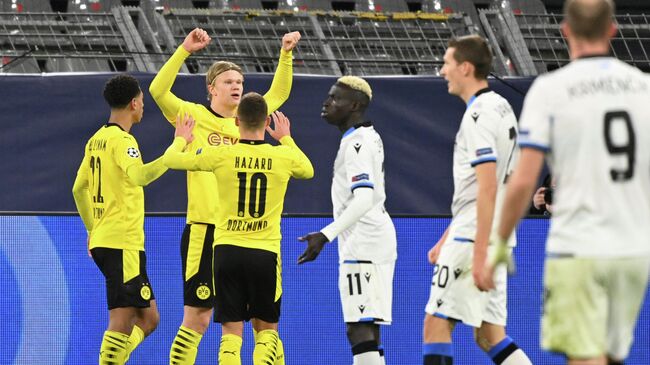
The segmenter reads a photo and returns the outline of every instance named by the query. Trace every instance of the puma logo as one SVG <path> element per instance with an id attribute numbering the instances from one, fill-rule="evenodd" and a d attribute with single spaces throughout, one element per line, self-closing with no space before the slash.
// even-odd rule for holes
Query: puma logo
<path id="1" fill-rule="evenodd" d="M 235 356 L 237 355 L 237 351 L 229 351 L 225 350 L 221 352 L 225 355 L 226 354 L 232 354 L 230 355 Z"/>

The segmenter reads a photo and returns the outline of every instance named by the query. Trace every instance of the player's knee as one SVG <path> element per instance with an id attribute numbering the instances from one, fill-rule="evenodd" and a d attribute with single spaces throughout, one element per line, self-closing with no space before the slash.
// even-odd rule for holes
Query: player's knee
<path id="1" fill-rule="evenodd" d="M 485 352 L 489 352 L 492 346 L 489 340 L 484 336 L 480 330 L 475 328 L 474 331 L 474 338 L 477 345 Z"/>
<path id="2" fill-rule="evenodd" d="M 160 315 L 158 311 L 151 311 L 153 312 L 149 313 L 145 319 L 145 326 L 146 328 L 142 330 L 147 334 L 147 335 L 153 332 L 157 327 L 160 321 Z"/>
<path id="3" fill-rule="evenodd" d="M 378 340 L 375 336 L 374 326 L 378 326 L 374 324 L 355 323 L 351 323 L 347 325 L 347 336 L 350 343 L 353 346 L 357 344 L 369 341 L 376 341 Z"/>

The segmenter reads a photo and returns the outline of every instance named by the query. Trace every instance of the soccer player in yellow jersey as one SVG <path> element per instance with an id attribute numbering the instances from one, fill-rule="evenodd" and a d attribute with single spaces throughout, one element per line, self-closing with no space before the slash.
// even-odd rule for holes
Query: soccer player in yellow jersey
<path id="1" fill-rule="evenodd" d="M 184 284 L 184 313 L 183 320 L 170 350 L 170 364 L 194 364 L 200 341 L 210 322 L 214 297 L 210 290 L 211 276 L 212 239 L 219 205 L 217 199 L 214 174 L 203 172 L 187 172 L 188 203 L 187 223 L 181 239 L 181 254 Z M 187 113 L 194 119 L 196 124 L 193 132 L 196 138 L 188 147 L 190 152 L 209 146 L 227 146 L 237 143 L 240 137 L 234 119 L 243 91 L 243 74 L 241 68 L 234 63 L 223 61 L 215 62 L 206 73 L 206 85 L 209 104 L 205 105 L 181 100 L 172 93 L 171 89 L 180 68 L 187 57 L 207 46 L 212 40 L 204 30 L 197 28 L 189 33 L 183 43 L 161 69 L 150 85 L 150 93 L 168 120 L 173 124 L 177 115 Z M 279 62 L 270 90 L 264 96 L 270 112 L 277 110 L 288 98 L 292 82 L 292 50 L 300 39 L 300 32 L 284 34 Z M 280 343 L 278 365 L 282 365 L 283 349 Z"/>
<path id="2" fill-rule="evenodd" d="M 109 323 L 101 344 L 99 364 L 124 364 L 135 347 L 157 327 L 159 315 L 146 271 L 146 257 L 144 251 L 144 197 L 142 188 L 162 175 L 167 169 L 160 158 L 148 164 L 143 164 L 136 139 L 129 133 L 132 126 L 140 122 L 143 115 L 143 94 L 136 79 L 128 75 L 119 75 L 112 78 L 106 83 L 103 94 L 111 109 L 111 113 L 107 124 L 101 127 L 90 139 L 86 145 L 84 158 L 79 168 L 73 188 L 73 194 L 78 211 L 88 232 L 88 251 L 106 279 L 107 301 L 109 312 Z"/>
<path id="3" fill-rule="evenodd" d="M 222 323 L 222 335 L 219 354 L 219 365 L 241 365 L 240 352 L 242 341 L 243 321 L 251 320 L 257 333 L 254 354 L 254 364 L 272 364 L 276 361 L 279 339 L 277 331 L 280 312 L 281 293 L 280 223 L 286 189 L 290 177 L 305 179 L 313 178 L 313 167 L 308 159 L 291 138 L 289 121 L 280 111 L 273 114 L 274 129 L 270 129 L 267 104 L 261 94 L 249 93 L 243 97 L 239 106 L 235 123 L 239 126 L 241 140 L 237 144 L 219 148 L 209 147 L 187 152 L 181 152 L 185 147 L 189 133 L 184 122 L 176 121 L 176 139 L 163 156 L 164 162 L 170 168 L 194 171 L 212 171 L 218 182 L 215 187 L 219 204 L 213 247 L 213 261 L 214 289 L 216 293 L 214 321 Z M 279 142 L 281 146 L 272 146 L 264 142 L 265 129 Z"/>

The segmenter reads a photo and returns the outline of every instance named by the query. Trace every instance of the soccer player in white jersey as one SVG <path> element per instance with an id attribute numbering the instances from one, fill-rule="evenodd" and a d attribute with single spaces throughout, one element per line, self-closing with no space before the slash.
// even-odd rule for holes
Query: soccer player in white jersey
<path id="1" fill-rule="evenodd" d="M 522 112 L 520 137 L 521 157 L 509 181 L 498 232 L 500 242 L 510 236 L 532 194 L 545 157 L 556 181 L 551 227 L 548 237 L 544 276 L 545 296 L 542 320 L 542 347 L 547 350 L 566 354 L 569 364 L 621 364 L 628 354 L 633 338 L 634 327 L 647 286 L 650 251 L 650 102 L 650 79 L 638 69 L 608 56 L 610 39 L 617 33 L 613 19 L 614 5 L 611 0 L 568 0 L 565 4 L 562 30 L 568 41 L 571 62 L 560 69 L 537 78 L 527 94 Z"/>
<path id="2" fill-rule="evenodd" d="M 500 206 L 509 172 L 517 158 L 516 142 L 517 122 L 511 106 L 504 98 L 489 89 L 487 79 L 492 61 L 492 56 L 485 39 L 472 35 L 450 40 L 444 58 L 442 73 L 448 84 L 448 92 L 461 98 L 467 105 L 455 141 L 453 160 L 454 192 L 452 207 L 452 221 L 438 242 L 428 253 L 429 260 L 434 266 L 430 297 L 425 309 L 423 337 L 423 364 L 428 365 L 452 364 L 453 356 L 451 334 L 456 324 L 460 322 L 473 327 L 477 344 L 489 355 L 495 364 L 512 365 L 532 364 L 527 356 L 505 333 L 507 294 L 507 275 L 505 267 L 498 267 L 493 283 L 486 261 L 490 251 L 488 244 L 492 227 L 499 219 L 495 208 Z M 515 246 L 514 238 L 507 245 L 511 248 Z"/>
<path id="3" fill-rule="evenodd" d="M 332 86 L 322 108 L 321 116 L 329 123 L 337 127 L 343 134 L 335 162 L 331 193 L 335 220 L 319 232 L 310 233 L 299 239 L 308 242 L 307 248 L 298 260 L 299 264 L 316 259 L 325 244 L 338 237 L 339 247 L 339 288 L 348 338 L 351 345 L 354 365 L 378 365 L 385 364 L 380 338 L 380 325 L 390 325 L 392 318 L 392 286 L 396 252 L 396 233 L 393 223 L 384 206 L 386 196 L 384 185 L 384 154 L 382 140 L 370 122 L 364 120 L 364 114 L 372 97 L 371 88 L 365 80 L 354 76 L 343 76 Z"/>

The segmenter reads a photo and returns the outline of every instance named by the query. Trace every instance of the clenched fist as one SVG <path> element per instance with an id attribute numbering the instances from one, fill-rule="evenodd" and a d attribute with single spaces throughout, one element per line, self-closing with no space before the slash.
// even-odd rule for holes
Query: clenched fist
<path id="1" fill-rule="evenodd" d="M 211 39 L 206 31 L 200 28 L 194 28 L 186 37 L 182 45 L 185 50 L 191 53 L 195 52 L 204 48 L 210 43 Z"/>
<path id="2" fill-rule="evenodd" d="M 282 47 L 285 51 L 290 52 L 288 51 L 294 50 L 293 49 L 301 38 L 301 36 L 300 32 L 296 31 L 288 33 L 287 33 L 283 36 L 282 41 Z"/>

